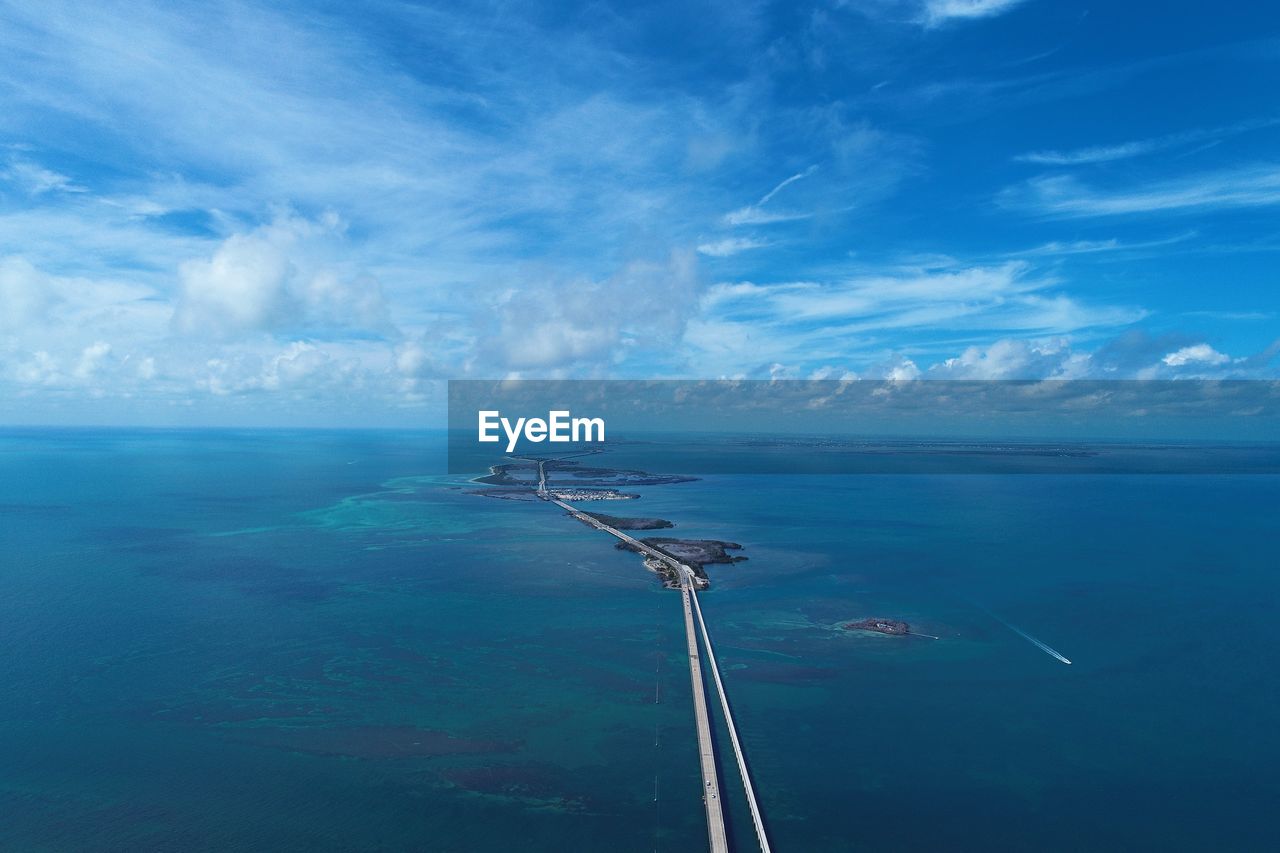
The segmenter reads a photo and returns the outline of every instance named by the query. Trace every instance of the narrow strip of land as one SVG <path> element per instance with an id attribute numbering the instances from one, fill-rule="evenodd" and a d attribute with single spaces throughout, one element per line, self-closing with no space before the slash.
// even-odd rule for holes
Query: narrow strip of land
<path id="1" fill-rule="evenodd" d="M 697 643 L 694 627 L 691 601 L 692 589 L 686 575 L 682 573 L 681 589 L 686 627 L 691 679 L 699 746 L 699 753 L 704 783 L 703 795 L 707 818 L 709 843 L 712 853 L 728 853 L 728 844 L 720 796 L 714 748 Z"/>
<path id="2" fill-rule="evenodd" d="M 686 598 L 691 597 L 696 610 L 704 645 L 718 693 L 751 813 L 758 840 L 762 853 L 771 853 L 771 848 L 768 841 L 754 789 L 720 674 L 714 651 L 695 590 L 687 589 Z"/>
<path id="3" fill-rule="evenodd" d="M 683 579 L 687 572 L 691 584 L 696 587 L 704 587 L 709 583 L 704 579 L 698 577 L 690 566 L 618 529 L 606 524 L 588 513 L 583 512 L 558 498 L 552 497 L 550 493 L 544 490 L 539 490 L 539 496 L 569 512 L 573 517 L 621 540 L 647 556 L 660 561 L 670 567 L 677 576 Z"/>
<path id="4" fill-rule="evenodd" d="M 707 705 L 694 619 L 695 607 L 702 635 L 747 796 L 762 853 L 771 853 L 761 815 L 708 633 L 696 595 L 696 588 L 707 582 L 696 576 L 692 568 L 669 555 L 577 509 L 549 492 L 546 485 L 545 463 L 539 461 L 538 467 L 539 476 L 537 490 L 538 497 L 559 507 L 577 519 L 611 535 L 626 543 L 644 555 L 662 562 L 672 568 L 679 580 L 682 598 L 703 785 L 703 795 L 707 818 L 709 846 L 712 853 L 728 853 L 728 842 L 724 819 L 710 718 Z"/>

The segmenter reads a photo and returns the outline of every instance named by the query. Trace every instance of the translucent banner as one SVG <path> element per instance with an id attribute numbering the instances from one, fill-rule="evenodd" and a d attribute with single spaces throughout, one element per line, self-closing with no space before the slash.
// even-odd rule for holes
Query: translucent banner
<path id="1" fill-rule="evenodd" d="M 457 380 L 449 382 L 449 471 L 455 474 L 480 473 L 505 464 L 508 471 L 537 472 L 537 461 L 554 461 L 562 479 L 597 482 L 599 470 L 639 472 L 652 475 L 876 473 L 1280 473 L 1280 381 L 984 381 L 916 380 L 905 381 Z"/>

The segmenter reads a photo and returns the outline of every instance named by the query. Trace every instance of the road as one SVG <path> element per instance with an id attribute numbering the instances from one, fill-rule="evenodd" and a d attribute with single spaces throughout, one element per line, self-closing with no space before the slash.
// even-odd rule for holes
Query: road
<path id="1" fill-rule="evenodd" d="M 557 498 L 553 497 L 544 490 L 540 490 L 539 496 L 560 507 L 576 518 L 627 543 L 645 555 L 661 561 L 672 569 L 682 579 L 687 572 L 694 587 L 701 588 L 707 586 L 709 582 L 695 575 L 691 567 L 669 555 L 605 523 Z"/>
<path id="2" fill-rule="evenodd" d="M 707 820 L 709 842 L 712 853 L 727 853 L 728 845 L 725 827 L 709 717 L 694 624 L 691 597 L 694 593 L 688 579 L 691 575 L 681 572 L 681 590 L 686 628 L 692 691 L 694 703 L 704 790 L 703 794 Z"/>
<path id="3" fill-rule="evenodd" d="M 772 853 L 765 829 L 754 789 L 720 674 L 714 651 L 695 591 L 690 589 L 686 591 L 686 610 L 690 596 L 696 610 L 706 652 L 721 703 L 722 709 L 752 816 L 754 826 L 762 853 Z"/>
<path id="4" fill-rule="evenodd" d="M 644 555 L 659 560 L 673 569 L 679 579 L 683 603 L 692 690 L 694 702 L 710 849 L 713 853 L 729 853 L 715 753 L 694 619 L 695 612 L 730 736 L 762 853 L 771 853 L 760 810 L 704 619 L 697 599 L 696 588 L 708 582 L 696 576 L 691 567 L 551 495 L 547 490 L 544 463 L 538 462 L 539 472 L 538 497 L 555 504 L 576 518 L 625 542 Z"/>
<path id="5" fill-rule="evenodd" d="M 697 729 L 709 842 L 712 853 L 728 853 L 728 848 L 715 755 L 693 615 L 693 601 L 691 597 L 697 584 L 706 582 L 696 577 L 691 567 L 617 529 L 606 524 L 559 499 L 551 497 L 540 484 L 539 496 L 557 505 L 578 519 L 627 543 L 646 555 L 662 561 L 674 569 L 680 581 L 685 619 L 692 691 L 695 709 L 695 720 Z"/>

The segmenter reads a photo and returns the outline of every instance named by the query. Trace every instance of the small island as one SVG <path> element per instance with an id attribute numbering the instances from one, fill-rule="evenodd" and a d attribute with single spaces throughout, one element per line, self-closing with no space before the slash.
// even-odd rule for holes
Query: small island
<path id="1" fill-rule="evenodd" d="M 696 477 L 677 475 L 655 474 L 639 470 L 581 466 L 576 463 L 561 459 L 522 458 L 515 461 L 492 465 L 488 475 L 476 478 L 473 482 L 491 486 L 520 486 L 532 488 L 537 486 L 540 470 L 545 472 L 548 488 L 552 490 L 577 491 L 592 489 L 606 490 L 626 487 L 669 484 L 696 481 Z"/>
<path id="2" fill-rule="evenodd" d="M 746 560 L 745 556 L 727 553 L 743 547 L 738 543 L 712 540 L 653 537 L 634 539 L 621 531 L 642 531 L 672 528 L 676 524 L 666 519 L 651 517 L 626 517 L 574 508 L 570 503 L 637 499 L 639 494 L 621 491 L 621 488 L 691 482 L 698 478 L 673 474 L 655 474 L 635 469 L 618 469 L 581 465 L 566 458 L 522 457 L 507 456 L 507 461 L 490 466 L 489 473 L 470 481 L 484 488 L 470 490 L 469 494 L 505 500 L 552 503 L 558 505 L 584 524 L 609 532 L 622 539 L 617 548 L 642 554 L 644 565 L 660 577 L 667 588 L 681 589 L 680 566 L 688 566 L 696 588 L 706 589 L 710 582 L 704 567 L 708 563 L 730 564 Z"/>
<path id="3" fill-rule="evenodd" d="M 596 512 L 584 512 L 583 514 L 594 518 L 602 523 L 619 530 L 649 530 L 670 528 L 674 527 L 673 522 L 658 518 L 622 517 Z"/>
<path id="4" fill-rule="evenodd" d="M 743 546 L 737 543 L 717 540 L 685 539 L 662 537 L 646 537 L 640 541 L 654 548 L 696 568 L 706 564 L 728 564 L 748 560 L 745 556 L 727 554 L 728 550 L 742 550 Z"/>
<path id="5" fill-rule="evenodd" d="M 663 537 L 646 537 L 638 541 L 658 552 L 688 566 L 700 583 L 700 588 L 705 588 L 710 581 L 704 568 L 704 564 L 715 563 L 729 564 L 747 560 L 745 556 L 728 554 L 726 550 L 740 550 L 743 546 L 737 543 L 715 540 L 683 539 Z M 660 576 L 667 588 L 678 589 L 680 584 L 678 574 L 667 561 L 648 557 L 644 560 L 645 566 Z M 625 541 L 614 546 L 623 551 L 640 552 L 636 547 Z"/>
<path id="6" fill-rule="evenodd" d="M 910 625 L 904 621 L 879 618 L 869 618 L 848 623 L 841 626 L 847 630 L 858 630 L 871 631 L 889 635 L 902 636 L 911 634 Z"/>

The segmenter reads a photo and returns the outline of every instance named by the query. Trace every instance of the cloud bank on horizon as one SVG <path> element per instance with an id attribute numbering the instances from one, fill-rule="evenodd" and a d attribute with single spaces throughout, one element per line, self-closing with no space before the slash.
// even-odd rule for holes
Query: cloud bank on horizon
<path id="1" fill-rule="evenodd" d="M 490 4 L 0 3 L 0 423 L 236 423 L 388 425 L 426 423 L 442 401 L 440 379 L 510 377 L 1084 378 L 1277 377 L 1280 336 L 1275 277 L 1280 199 L 1280 11 L 1134 3 L 1096 7 L 1036 0 L 821 0 L 804 4 L 759 2 Z"/>

